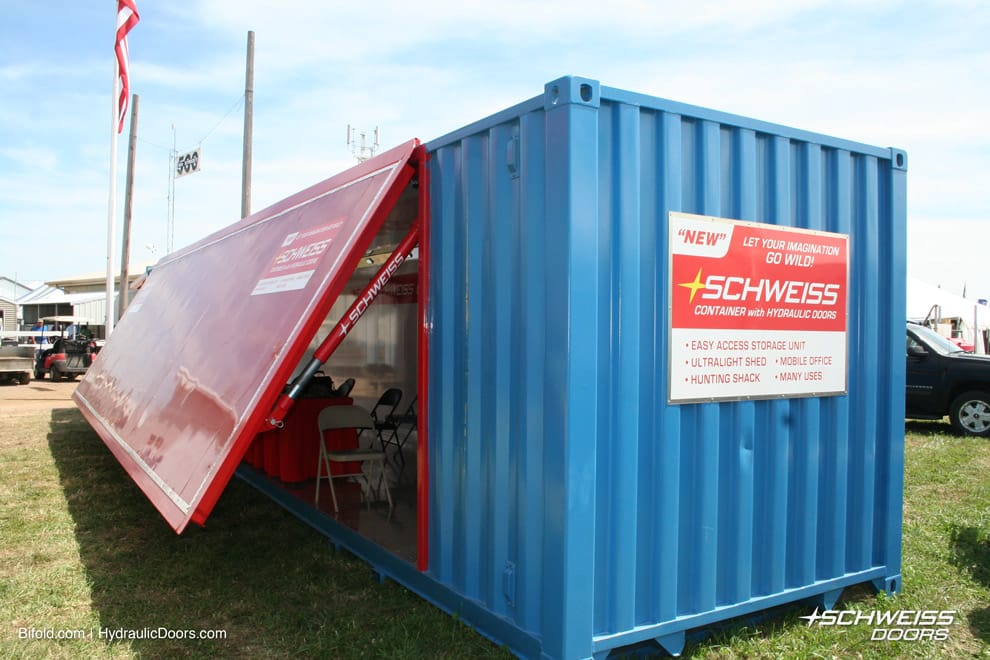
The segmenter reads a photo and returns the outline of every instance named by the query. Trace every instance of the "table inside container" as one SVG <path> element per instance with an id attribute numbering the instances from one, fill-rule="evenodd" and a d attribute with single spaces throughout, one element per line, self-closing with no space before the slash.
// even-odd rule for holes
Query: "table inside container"
<path id="1" fill-rule="evenodd" d="M 317 427 L 317 416 L 326 406 L 354 404 L 350 397 L 303 397 L 298 399 L 284 420 L 283 427 L 257 434 L 245 458 L 249 464 L 282 481 L 292 483 L 316 478 L 319 459 L 319 435 Z M 328 450 L 354 449 L 358 448 L 358 434 L 356 429 L 339 429 L 325 432 Z M 332 464 L 332 473 L 340 474 L 359 469 L 358 464 L 350 463 Z"/>

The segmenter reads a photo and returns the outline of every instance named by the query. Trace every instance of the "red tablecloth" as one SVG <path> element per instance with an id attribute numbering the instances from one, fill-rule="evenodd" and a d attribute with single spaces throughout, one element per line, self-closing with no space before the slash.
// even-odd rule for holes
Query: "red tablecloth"
<path id="1" fill-rule="evenodd" d="M 299 398 L 284 420 L 284 427 L 257 434 L 244 459 L 251 465 L 285 482 L 296 482 L 314 479 L 317 475 L 319 460 L 319 435 L 317 425 L 317 417 L 320 411 L 331 405 L 352 405 L 352 399 L 343 397 L 326 398 Z M 357 431 L 353 429 L 330 430 L 324 434 L 329 448 L 336 450 L 358 448 Z M 351 463 L 333 463 L 330 468 L 335 475 L 359 470 L 359 465 Z"/>

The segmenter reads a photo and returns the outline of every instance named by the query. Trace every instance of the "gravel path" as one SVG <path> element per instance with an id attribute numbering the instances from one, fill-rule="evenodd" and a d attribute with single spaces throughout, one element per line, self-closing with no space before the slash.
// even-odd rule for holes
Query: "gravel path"
<path id="1" fill-rule="evenodd" d="M 32 380 L 28 385 L 11 384 L 6 382 L 0 383 L 0 415 L 16 415 L 58 408 L 74 408 L 76 403 L 70 398 L 77 385 L 75 381 L 65 381 L 54 383 L 47 380 Z"/>

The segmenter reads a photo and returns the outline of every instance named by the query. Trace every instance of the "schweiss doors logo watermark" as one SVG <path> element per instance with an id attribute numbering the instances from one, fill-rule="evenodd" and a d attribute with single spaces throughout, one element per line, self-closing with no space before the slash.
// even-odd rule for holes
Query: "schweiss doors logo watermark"
<path id="1" fill-rule="evenodd" d="M 820 611 L 817 607 L 811 615 L 799 617 L 808 621 L 808 626 L 831 627 L 844 627 L 862 625 L 873 626 L 871 641 L 917 641 L 921 640 L 944 641 L 949 639 L 949 627 L 956 622 L 956 610 L 904 610 L 888 611 L 828 610 Z"/>

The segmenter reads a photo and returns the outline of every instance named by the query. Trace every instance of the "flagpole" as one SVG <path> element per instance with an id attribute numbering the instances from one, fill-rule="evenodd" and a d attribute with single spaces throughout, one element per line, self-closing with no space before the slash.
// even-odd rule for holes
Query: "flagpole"
<path id="1" fill-rule="evenodd" d="M 114 68 L 111 121 L 110 183 L 109 189 L 108 212 L 106 275 L 106 308 L 104 337 L 108 339 L 113 329 L 114 319 L 114 271 L 113 266 L 116 184 L 118 132 L 119 63 L 114 56 Z M 116 12 L 115 14 L 115 36 L 116 32 Z"/>
<path id="2" fill-rule="evenodd" d="M 115 316 L 113 255 L 114 251 L 114 231 L 116 207 L 117 134 L 122 130 L 124 117 L 128 108 L 129 96 L 129 69 L 127 47 L 127 35 L 139 20 L 135 0 L 116 0 L 114 52 L 115 50 L 112 104 L 110 176 L 108 211 L 106 278 L 106 299 L 105 336 L 108 338 L 113 330 Z M 122 90 L 117 86 L 122 84 Z"/>

